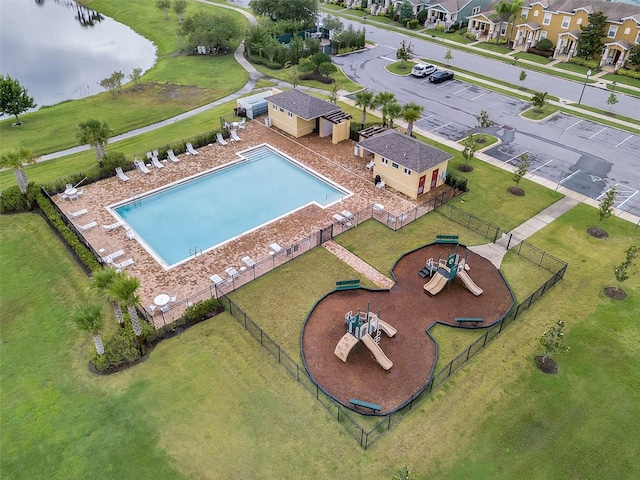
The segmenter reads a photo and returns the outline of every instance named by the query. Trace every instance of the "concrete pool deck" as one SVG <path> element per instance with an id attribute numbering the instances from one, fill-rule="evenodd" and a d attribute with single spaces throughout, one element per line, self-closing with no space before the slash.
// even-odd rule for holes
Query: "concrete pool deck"
<path id="1" fill-rule="evenodd" d="M 326 138 L 320 138 L 313 134 L 300 139 L 294 139 L 276 129 L 268 128 L 257 120 L 248 122 L 245 129 L 239 132 L 242 141 L 225 145 L 215 144 L 200 148 L 197 156 L 179 155 L 180 163 L 166 162 L 161 170 L 151 166 L 151 173 L 145 174 L 136 169 L 125 173 L 131 179 L 124 183 L 115 176 L 84 187 L 84 194 L 76 201 L 55 199 L 63 211 L 70 212 L 87 209 L 88 213 L 71 220 L 76 225 L 83 225 L 96 220 L 98 226 L 84 232 L 85 238 L 95 250 L 105 255 L 123 249 L 126 254 L 118 260 L 133 259 L 134 263 L 125 271 L 140 279 L 139 295 L 143 306 L 153 303 L 153 298 L 162 293 L 177 295 L 178 303 L 214 285 L 209 278 L 213 274 L 223 275 L 227 267 L 242 268 L 241 258 L 248 256 L 258 261 L 269 257 L 269 245 L 275 242 L 285 248 L 315 233 L 334 222 L 332 215 L 345 210 L 356 212 L 374 203 L 382 204 L 388 212 L 397 214 L 414 208 L 417 203 L 390 189 L 375 189 L 371 172 L 365 168 L 367 160 L 353 155 L 354 142 L 346 140 L 335 146 Z M 263 143 L 271 145 L 353 192 L 353 196 L 326 209 L 313 206 L 306 207 L 264 227 L 229 242 L 167 271 L 163 269 L 135 239 L 129 239 L 121 227 L 107 233 L 101 226 L 115 223 L 115 218 L 107 211 L 106 206 L 238 159 L 235 153 Z M 228 193 L 229 202 L 233 202 L 233 192 Z"/>

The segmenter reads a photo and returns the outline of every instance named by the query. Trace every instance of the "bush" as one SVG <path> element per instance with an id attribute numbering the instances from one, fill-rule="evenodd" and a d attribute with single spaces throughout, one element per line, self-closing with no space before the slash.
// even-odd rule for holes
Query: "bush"
<path id="1" fill-rule="evenodd" d="M 468 39 L 472 40 L 476 40 L 476 34 L 474 34 L 470 32 L 466 31 L 468 32 L 463 32 L 463 35 Z M 486 42 L 489 43 L 489 42 L 490 41 Z"/>
<path id="2" fill-rule="evenodd" d="M 23 212 L 28 210 L 28 206 L 25 198 L 17 185 L 5 189 L 0 197 L 0 213 L 3 214 Z M 33 186 L 29 184 L 28 191 Z"/>
<path id="3" fill-rule="evenodd" d="M 468 179 L 465 177 L 455 175 L 452 171 L 448 170 L 445 176 L 445 184 L 453 187 L 463 192 L 467 192 L 467 185 Z"/>
<path id="4" fill-rule="evenodd" d="M 445 31 L 445 27 L 442 25 L 438 25 L 435 27 L 435 31 L 439 32 L 443 32 Z"/>
<path id="5" fill-rule="evenodd" d="M 596 73 L 599 69 L 599 61 L 597 60 L 588 60 L 581 57 L 572 57 L 569 61 L 569 63 L 577 64 L 578 65 L 585 66 L 591 69 Z"/>
<path id="6" fill-rule="evenodd" d="M 544 51 L 534 47 L 532 47 L 527 50 L 528 53 L 530 53 L 547 58 L 549 58 L 553 57 L 553 51 Z"/>
<path id="7" fill-rule="evenodd" d="M 102 356 L 95 353 L 91 361 L 96 370 L 104 373 L 117 371 L 123 367 L 136 361 L 140 356 L 135 335 L 132 330 L 128 325 L 123 328 L 118 327 L 114 335 L 104 341 L 105 352 Z"/>
<path id="8" fill-rule="evenodd" d="M 631 78 L 640 79 L 640 71 L 623 68 L 622 68 L 617 71 L 618 76 L 619 75 L 626 76 Z"/>
<path id="9" fill-rule="evenodd" d="M 410 29 L 417 29 L 418 25 L 418 20 L 416 19 L 410 19 L 412 20 L 408 20 L 406 26 Z"/>
<path id="10" fill-rule="evenodd" d="M 219 312 L 222 306 L 216 298 L 211 298 L 211 299 L 200 301 L 188 307 L 182 317 L 186 323 L 194 323 L 209 318 Z"/>
<path id="11" fill-rule="evenodd" d="M 507 39 L 502 37 L 499 37 L 495 38 L 489 39 L 485 42 L 489 44 L 493 44 L 500 45 L 507 44 Z"/>
<path id="12" fill-rule="evenodd" d="M 542 39 L 537 43 L 536 48 L 544 52 L 552 50 L 554 46 L 550 39 L 544 38 L 546 39 Z"/>
<path id="13" fill-rule="evenodd" d="M 427 17 L 428 12 L 427 9 L 423 9 L 418 13 L 416 18 L 421 25 L 424 25 L 424 23 Z"/>

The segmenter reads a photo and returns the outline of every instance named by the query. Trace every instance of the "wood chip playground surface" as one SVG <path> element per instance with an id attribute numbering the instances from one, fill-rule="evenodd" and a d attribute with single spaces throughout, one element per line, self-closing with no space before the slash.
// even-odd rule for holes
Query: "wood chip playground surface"
<path id="1" fill-rule="evenodd" d="M 456 249 L 454 244 L 433 244 L 407 254 L 398 261 L 393 270 L 397 281 L 391 290 L 373 291 L 358 289 L 333 292 L 318 303 L 309 316 L 302 333 L 302 354 L 308 371 L 325 391 L 350 409 L 349 400 L 353 398 L 382 406 L 380 414 L 391 413 L 407 401 L 427 383 L 436 362 L 436 344 L 425 331 L 437 321 L 458 328 L 482 328 L 494 324 L 511 308 L 513 301 L 509 288 L 500 273 L 490 261 L 459 245 L 457 252 L 461 257 L 467 256 L 468 274 L 483 291 L 482 295 L 474 296 L 457 277 L 434 297 L 423 290 L 423 286 L 431 279 L 419 277 L 418 272 L 430 257 L 437 262 L 439 254 L 443 260 Z M 397 330 L 393 339 L 382 333 L 378 344 L 393 365 L 389 370 L 384 370 L 376 360 L 373 353 L 361 342 L 352 348 L 345 363 L 334 354 L 334 349 L 347 330 L 345 314 L 350 311 L 355 314 L 359 311 L 366 313 L 368 309 Z M 462 317 L 482 318 L 483 322 L 462 327 L 455 319 Z M 361 413 L 371 413 L 364 408 Z"/>

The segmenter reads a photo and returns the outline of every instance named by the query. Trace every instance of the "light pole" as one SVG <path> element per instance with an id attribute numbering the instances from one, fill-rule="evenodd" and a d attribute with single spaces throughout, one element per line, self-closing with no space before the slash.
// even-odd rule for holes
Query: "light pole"
<path id="1" fill-rule="evenodd" d="M 592 71 L 590 68 L 586 73 L 585 81 L 584 82 L 580 97 L 578 103 L 578 105 L 580 105 L 584 92 L 587 82 L 592 73 Z"/>

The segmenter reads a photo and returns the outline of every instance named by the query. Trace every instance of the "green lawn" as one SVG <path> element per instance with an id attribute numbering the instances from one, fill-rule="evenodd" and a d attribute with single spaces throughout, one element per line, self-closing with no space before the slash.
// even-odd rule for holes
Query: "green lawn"
<path id="1" fill-rule="evenodd" d="M 475 45 L 475 46 L 484 50 L 492 51 L 492 52 L 505 54 L 510 52 L 512 50 L 507 46 L 500 44 L 480 43 Z"/>
<path id="2" fill-rule="evenodd" d="M 635 88 L 640 88 L 640 79 L 631 78 L 623 75 L 609 74 L 604 74 L 601 78 L 608 80 L 617 82 L 619 84 L 627 85 L 637 87 Z M 637 91 L 636 94 L 637 96 Z"/>
<path id="3" fill-rule="evenodd" d="M 556 113 L 559 109 L 554 106 L 549 104 L 545 104 L 542 108 L 533 107 L 521 113 L 521 116 L 528 119 L 536 121 L 540 121 Z"/>
<path id="4" fill-rule="evenodd" d="M 543 65 L 550 63 L 553 60 L 542 56 L 530 53 L 523 52 L 519 52 L 517 55 L 518 58 L 523 59 Z M 544 70 L 547 71 L 548 73 L 548 70 Z"/>
<path id="5" fill-rule="evenodd" d="M 412 67 L 417 63 L 409 61 L 402 62 L 398 61 L 385 66 L 385 69 L 390 72 L 397 75 L 401 75 L 405 76 L 410 74 Z"/>

